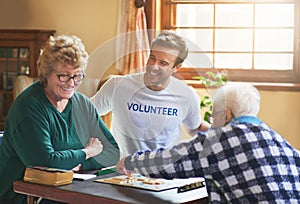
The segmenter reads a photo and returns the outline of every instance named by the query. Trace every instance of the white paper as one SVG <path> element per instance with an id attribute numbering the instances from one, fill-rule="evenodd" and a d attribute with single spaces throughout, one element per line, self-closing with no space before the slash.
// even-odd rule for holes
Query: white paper
<path id="1" fill-rule="evenodd" d="M 86 180 L 91 179 L 96 177 L 96 175 L 94 174 L 84 174 L 74 173 L 73 175 L 73 179 L 82 180 Z"/>

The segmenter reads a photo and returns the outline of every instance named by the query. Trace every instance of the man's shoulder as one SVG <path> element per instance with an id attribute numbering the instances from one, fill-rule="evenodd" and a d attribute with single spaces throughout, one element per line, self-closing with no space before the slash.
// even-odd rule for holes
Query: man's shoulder
<path id="1" fill-rule="evenodd" d="M 171 88 L 178 90 L 177 92 L 179 91 L 183 91 L 183 93 L 189 94 L 193 93 L 194 95 L 196 92 L 196 91 L 193 87 L 188 85 L 184 80 L 181 80 L 172 76 L 170 79 L 171 81 Z"/>
<path id="2" fill-rule="evenodd" d="M 186 88 L 190 88 L 190 87 L 185 81 L 172 76 L 171 75 L 170 79 L 172 83 L 178 86 L 181 86 Z"/>
<path id="3" fill-rule="evenodd" d="M 133 74 L 124 75 L 123 77 L 127 79 L 134 80 L 138 80 L 142 78 L 143 78 L 144 73 L 131 73 Z"/>
<path id="4" fill-rule="evenodd" d="M 134 74 L 120 75 L 113 75 L 109 77 L 109 81 L 120 82 L 129 81 L 127 82 L 132 81 L 138 81 L 142 79 L 143 77 L 143 73 L 132 73 Z"/>
<path id="5" fill-rule="evenodd" d="M 117 76 L 113 79 L 112 83 L 114 83 L 114 87 L 118 86 L 118 89 L 123 88 L 127 89 L 129 87 L 138 87 L 142 85 L 143 83 L 143 73 L 139 73 L 137 74 L 130 74 L 121 76 Z"/>

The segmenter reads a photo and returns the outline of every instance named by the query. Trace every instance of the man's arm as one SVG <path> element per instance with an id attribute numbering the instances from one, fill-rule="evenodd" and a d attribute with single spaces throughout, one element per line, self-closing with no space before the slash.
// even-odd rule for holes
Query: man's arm
<path id="1" fill-rule="evenodd" d="M 209 129 L 211 128 L 211 124 L 209 124 L 209 123 L 205 121 L 201 121 L 201 122 L 198 128 L 191 130 L 192 129 L 187 129 L 188 134 L 192 136 L 198 135 L 196 134 L 200 131 L 201 132 L 205 132 Z"/>
<path id="2" fill-rule="evenodd" d="M 111 78 L 107 80 L 97 92 L 95 95 L 90 98 L 91 101 L 96 108 L 98 112 L 100 115 L 104 115 L 111 111 L 112 101 L 112 95 L 114 88 L 114 80 L 112 76 Z"/>
<path id="3" fill-rule="evenodd" d="M 211 128 L 211 124 L 207 123 L 209 122 L 204 121 L 203 120 L 198 128 L 198 131 L 204 132 Z"/>

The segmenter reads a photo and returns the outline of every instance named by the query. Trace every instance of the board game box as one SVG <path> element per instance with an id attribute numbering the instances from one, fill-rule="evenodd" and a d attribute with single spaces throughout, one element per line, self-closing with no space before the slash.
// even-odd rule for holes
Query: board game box
<path id="1" fill-rule="evenodd" d="M 24 181 L 35 183 L 37 183 L 47 185 L 58 186 L 72 183 L 73 177 L 73 172 L 72 170 L 68 170 L 53 168 L 38 166 L 33 166 L 31 167 L 27 167 L 25 171 L 24 177 Z"/>

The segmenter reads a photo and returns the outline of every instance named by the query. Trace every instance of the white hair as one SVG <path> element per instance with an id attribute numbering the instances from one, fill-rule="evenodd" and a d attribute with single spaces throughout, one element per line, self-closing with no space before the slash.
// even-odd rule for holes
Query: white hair
<path id="1" fill-rule="evenodd" d="M 259 113 L 260 105 L 260 95 L 258 91 L 254 86 L 249 83 L 240 83 L 234 82 L 232 83 L 228 83 L 221 87 L 217 89 L 213 97 L 213 106 L 218 110 L 226 110 L 226 108 L 232 109 L 231 110 L 234 117 L 237 117 L 245 115 L 255 116 Z"/>

